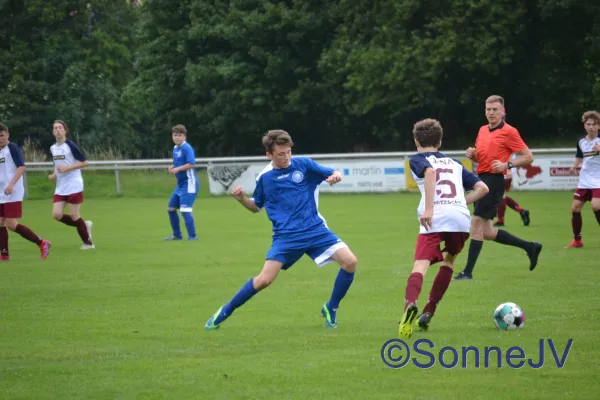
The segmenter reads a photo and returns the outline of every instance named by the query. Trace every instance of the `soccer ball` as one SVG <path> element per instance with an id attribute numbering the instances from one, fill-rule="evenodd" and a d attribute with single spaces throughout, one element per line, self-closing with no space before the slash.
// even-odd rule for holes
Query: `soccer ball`
<path id="1" fill-rule="evenodd" d="M 499 305 L 495 310 L 493 314 L 493 319 L 498 329 L 505 330 L 517 330 L 523 327 L 525 323 L 525 314 L 523 310 L 515 303 L 507 302 Z"/>

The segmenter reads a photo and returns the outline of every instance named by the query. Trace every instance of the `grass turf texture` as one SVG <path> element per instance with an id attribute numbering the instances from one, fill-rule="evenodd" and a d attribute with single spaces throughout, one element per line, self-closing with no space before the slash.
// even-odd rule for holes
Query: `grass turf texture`
<path id="1" fill-rule="evenodd" d="M 0 326 L 0 399 L 257 399 L 274 398 L 297 399 L 322 398 L 367 399 L 489 399 L 507 391 L 511 399 L 598 398 L 598 297 L 599 289 L 597 225 L 588 204 L 584 210 L 584 249 L 562 249 L 570 240 L 570 193 L 512 193 L 515 199 L 531 210 L 532 225 L 524 228 L 517 213 L 507 209 L 506 230 L 523 237 L 545 243 L 538 268 L 530 273 L 524 251 L 486 241 L 472 282 L 452 282 L 427 333 L 415 332 L 409 343 L 424 337 L 435 343 L 434 355 L 444 346 L 498 346 L 505 353 L 511 346 L 522 346 L 528 359 L 539 360 L 539 339 L 554 339 L 559 358 L 569 338 L 575 339 L 564 368 L 558 369 L 547 345 L 545 367 L 510 369 L 504 359 L 500 370 L 493 354 L 490 368 L 476 368 L 473 356 L 467 358 L 467 367 L 418 369 L 412 363 L 401 369 L 389 369 L 380 358 L 382 344 L 397 335 L 406 281 L 411 269 L 418 224 L 416 210 L 418 194 L 358 195 L 321 195 L 320 208 L 330 227 L 349 244 L 360 260 L 356 278 L 338 313 L 339 329 L 325 329 L 319 310 L 330 295 L 337 268 L 333 263 L 319 270 L 306 256 L 288 271 L 282 272 L 276 282 L 237 311 L 218 331 L 204 332 L 204 322 L 261 268 L 270 243 L 270 225 L 264 213 L 252 215 L 230 198 L 208 198 L 205 177 L 203 192 L 194 209 L 200 242 L 162 242 L 170 232 L 165 206 L 173 186 L 173 177 L 145 174 L 151 178 L 124 180 L 125 198 L 102 198 L 114 189 L 114 175 L 86 173 L 87 195 L 82 211 L 84 218 L 93 220 L 96 251 L 80 251 L 76 229 L 52 221 L 50 194 L 46 200 L 25 201 L 23 223 L 53 242 L 50 258 L 41 262 L 36 246 L 10 233 L 11 262 L 0 264 L 1 321 Z M 496 305 L 509 301 L 519 304 L 528 316 L 526 326 L 518 332 L 497 331 L 491 318 Z M 425 279 L 419 305 L 423 307 L 437 269 L 434 265 Z M 32 198 L 42 197 L 43 180 L 30 179 Z M 466 250 L 458 259 L 457 269 L 465 266 Z"/>

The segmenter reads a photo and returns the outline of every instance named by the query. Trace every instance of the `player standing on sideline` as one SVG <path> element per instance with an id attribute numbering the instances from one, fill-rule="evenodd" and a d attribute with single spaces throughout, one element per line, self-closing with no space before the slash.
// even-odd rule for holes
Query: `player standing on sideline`
<path id="1" fill-rule="evenodd" d="M 45 260 L 48 256 L 51 245 L 49 241 L 41 238 L 33 232 L 26 226 L 19 223 L 18 221 L 22 216 L 22 202 L 24 194 L 24 188 L 22 176 L 26 169 L 22 152 L 18 145 L 9 141 L 9 128 L 4 124 L 0 122 L 0 261 L 10 261 L 7 228 L 19 234 L 24 238 L 36 244 L 40 248 L 41 258 Z"/>
<path id="2" fill-rule="evenodd" d="M 179 209 L 184 220 L 188 236 L 188 240 L 198 240 L 192 210 L 193 205 L 196 199 L 199 189 L 199 182 L 197 178 L 195 167 L 196 166 L 195 153 L 191 145 L 186 142 L 187 129 L 182 125 L 177 125 L 172 128 L 172 138 L 175 145 L 173 151 L 173 166 L 169 167 L 169 172 L 177 177 L 177 186 L 170 199 L 168 205 L 168 211 L 170 222 L 172 229 L 172 235 L 166 238 L 165 241 L 174 240 L 182 240 L 182 236 L 179 217 L 176 210 Z"/>
<path id="3" fill-rule="evenodd" d="M 511 169 L 508 169 L 505 174 L 504 179 L 505 177 L 504 184 L 505 193 L 501 202 L 498 208 L 498 216 L 497 221 L 493 226 L 504 226 L 504 218 L 507 205 L 512 209 L 519 213 L 523 222 L 524 226 L 529 226 L 530 222 L 530 214 L 529 210 L 525 209 L 520 205 L 516 201 L 510 197 L 505 194 L 510 191 L 512 187 L 512 181 L 513 177 Z"/>
<path id="4" fill-rule="evenodd" d="M 53 124 L 53 133 L 57 142 L 50 148 L 55 168 L 54 172 L 48 176 L 49 181 L 56 179 L 56 187 L 53 199 L 53 207 L 52 214 L 54 219 L 69 226 L 75 227 L 83 243 L 80 248 L 81 250 L 96 249 L 91 240 L 92 221 L 84 221 L 80 215 L 80 210 L 83 199 L 84 184 L 81 169 L 88 165 L 85 155 L 73 140 L 68 139 L 69 128 L 63 120 L 56 120 Z M 69 203 L 69 214 L 65 214 L 64 209 Z"/>
<path id="5" fill-rule="evenodd" d="M 466 268 L 453 279 L 458 280 L 472 279 L 472 273 L 483 244 L 483 240 L 492 240 L 498 243 L 518 247 L 526 251 L 530 261 L 529 269 L 533 271 L 537 264 L 539 255 L 542 249 L 542 243 L 524 241 L 504 230 L 495 228 L 492 221 L 496 215 L 498 207 L 504 195 L 504 171 L 533 163 L 533 155 L 522 139 L 517 129 L 504 122 L 505 110 L 503 97 L 493 95 L 487 98 L 485 112 L 489 124 L 481 127 L 477 136 L 475 149 L 469 148 L 466 152 L 466 157 L 478 162 L 477 173 L 479 177 L 489 188 L 489 193 L 475 203 L 474 215 L 471 222 L 471 237 Z M 508 161 L 513 153 L 517 153 L 518 157 L 512 161 Z"/>
<path id="6" fill-rule="evenodd" d="M 253 198 L 246 198 L 240 186 L 232 189 L 232 195 L 249 211 L 257 213 L 264 207 L 273 226 L 273 237 L 272 246 L 266 255 L 266 261 L 260 274 L 247 281 L 233 298 L 218 310 L 206 323 L 205 329 L 210 330 L 217 329 L 233 312 L 256 294 L 271 284 L 282 269 L 287 270 L 306 254 L 320 267 L 335 260 L 341 267 L 337 275 L 330 300 L 322 307 L 321 312 L 326 321 L 326 328 L 337 328 L 337 310 L 340 302 L 345 296 L 353 281 L 358 260 L 345 243 L 330 231 L 325 221 L 318 211 L 318 187 L 324 181 L 332 185 L 342 180 L 342 175 L 333 169 L 319 165 L 311 159 L 303 157 L 291 158 L 293 143 L 289 134 L 282 130 L 271 130 L 263 137 L 262 143 L 271 162 L 257 177 Z"/>
<path id="7" fill-rule="evenodd" d="M 441 261 L 441 265 L 431 289 L 427 303 L 418 321 L 420 327 L 426 330 L 452 279 L 453 265 L 469 236 L 471 218 L 468 206 L 488 193 L 489 189 L 479 178 L 469 171 L 459 162 L 450 158 L 439 152 L 443 134 L 443 130 L 438 120 L 426 119 L 414 124 L 413 134 L 418 153 L 410 158 L 410 169 L 422 195 L 417 211 L 420 223 L 420 233 L 417 240 L 413 269 L 408 279 L 405 293 L 404 314 L 400 322 L 399 331 L 400 337 L 408 339 L 412 334 L 412 324 L 418 312 L 416 303 L 421 291 L 424 277 L 430 265 Z M 445 248 L 440 251 L 440 244 L 443 240 Z M 474 191 L 465 196 L 465 189 Z"/>
<path id="8" fill-rule="evenodd" d="M 582 117 L 582 121 L 587 134 L 578 140 L 574 164 L 571 170 L 574 174 L 581 165 L 578 185 L 573 198 L 572 207 L 572 227 L 574 238 L 565 248 L 578 248 L 583 247 L 583 243 L 581 234 L 582 230 L 582 221 L 581 210 L 586 201 L 590 201 L 592 206 L 593 211 L 599 224 L 600 224 L 600 139 L 598 135 L 600 127 L 600 113 L 593 111 L 586 111 Z"/>

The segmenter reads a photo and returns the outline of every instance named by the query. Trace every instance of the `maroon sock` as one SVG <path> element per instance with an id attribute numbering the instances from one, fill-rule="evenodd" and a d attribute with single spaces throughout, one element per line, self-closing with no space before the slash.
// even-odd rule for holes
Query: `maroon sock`
<path id="1" fill-rule="evenodd" d="M 89 235 L 87 227 L 84 220 L 80 218 L 76 221 L 73 223 L 77 226 L 77 230 L 80 237 L 84 244 L 92 244 L 91 240 L 89 239 Z"/>
<path id="2" fill-rule="evenodd" d="M 507 197 L 505 198 L 506 202 L 506 205 L 512 209 L 518 212 L 521 212 L 523 209 L 515 200 L 509 197 Z"/>
<path id="3" fill-rule="evenodd" d="M 503 222 L 504 220 L 504 219 L 506 208 L 507 203 L 506 198 L 503 198 L 499 206 L 497 211 L 498 213 L 498 222 Z"/>
<path id="4" fill-rule="evenodd" d="M 600 210 L 596 210 L 595 212 L 594 210 L 594 213 L 599 224 L 600 224 Z"/>
<path id="5" fill-rule="evenodd" d="M 40 245 L 42 241 L 42 239 L 28 228 L 27 226 L 21 224 L 17 224 L 15 231 L 15 232 L 19 234 L 24 238 L 38 245 Z"/>
<path id="6" fill-rule="evenodd" d="M 427 312 L 431 313 L 432 317 L 434 315 L 438 304 L 443 297 L 451 281 L 453 271 L 451 267 L 445 266 L 441 266 L 436 276 L 429 295 L 428 301 L 423 311 L 424 313 Z"/>
<path id="7" fill-rule="evenodd" d="M 8 231 L 6 227 L 0 227 L 0 255 L 2 256 L 9 257 L 8 241 L 9 237 L 8 236 Z"/>
<path id="8" fill-rule="evenodd" d="M 422 288 L 423 279 L 423 275 L 419 273 L 411 273 L 408 279 L 405 294 L 405 310 L 409 303 L 416 303 Z"/>
<path id="9" fill-rule="evenodd" d="M 60 217 L 59 222 L 61 222 L 69 226 L 73 226 L 74 227 L 78 226 L 76 222 L 73 220 L 71 216 L 67 214 L 63 214 L 61 218 Z"/>
<path id="10" fill-rule="evenodd" d="M 582 239 L 581 235 L 582 227 L 582 219 L 581 212 L 572 212 L 572 228 L 575 240 L 580 240 Z"/>

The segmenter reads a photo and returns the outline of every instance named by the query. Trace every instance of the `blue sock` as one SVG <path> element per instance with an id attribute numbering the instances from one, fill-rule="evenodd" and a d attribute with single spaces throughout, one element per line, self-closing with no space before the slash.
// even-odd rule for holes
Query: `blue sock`
<path id="1" fill-rule="evenodd" d="M 240 307 L 251 298 L 258 292 L 253 285 L 253 277 L 250 280 L 246 282 L 233 298 L 223 307 L 220 314 L 214 322 L 215 325 L 218 325 L 231 315 L 235 310 Z"/>
<path id="2" fill-rule="evenodd" d="M 330 299 L 327 304 L 327 308 L 331 311 L 336 312 L 340 302 L 346 294 L 353 281 L 355 273 L 350 273 L 341 268 L 340 268 L 334 284 L 333 291 Z"/>
<path id="3" fill-rule="evenodd" d="M 173 235 L 176 237 L 181 238 L 182 236 L 180 228 L 180 224 L 179 217 L 176 210 L 174 211 L 168 211 L 169 217 L 173 232 Z"/>
<path id="4" fill-rule="evenodd" d="M 196 233 L 193 216 L 191 212 L 184 212 L 180 213 L 182 214 L 188 234 L 189 237 L 195 237 Z"/>

